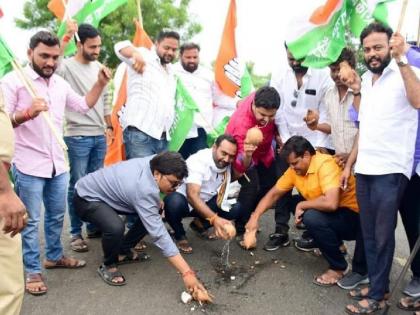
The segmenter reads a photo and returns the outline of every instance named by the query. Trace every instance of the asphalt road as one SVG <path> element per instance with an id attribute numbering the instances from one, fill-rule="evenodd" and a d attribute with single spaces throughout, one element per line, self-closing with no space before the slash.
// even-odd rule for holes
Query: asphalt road
<path id="1" fill-rule="evenodd" d="M 36 297 L 26 294 L 21 315 L 68 315 L 149 314 L 153 315 L 166 314 L 339 314 L 344 314 L 344 306 L 351 301 L 346 295 L 345 291 L 336 286 L 325 288 L 312 284 L 313 277 L 325 270 L 327 266 L 323 258 L 310 253 L 304 253 L 297 250 L 292 246 L 273 252 L 265 252 L 262 247 L 273 228 L 273 212 L 269 211 L 263 218 L 261 224 L 262 231 L 258 236 L 258 249 L 251 253 L 243 250 L 233 241 L 229 244 L 231 268 L 223 268 L 221 262 L 221 254 L 225 241 L 206 241 L 196 237 L 192 231 L 187 230 L 187 234 L 194 248 L 194 254 L 184 256 L 211 292 L 215 297 L 215 303 L 211 305 L 201 306 L 194 302 L 184 305 L 179 298 L 184 288 L 181 278 L 168 262 L 150 242 L 147 251 L 152 257 L 151 261 L 119 267 L 127 279 L 127 285 L 120 287 L 113 287 L 104 283 L 95 272 L 101 261 L 101 245 L 99 239 L 90 240 L 90 252 L 80 254 L 74 253 L 69 249 L 69 238 L 67 232 L 63 238 L 66 253 L 87 260 L 87 266 L 79 270 L 49 270 L 45 272 L 49 291 L 45 296 Z M 408 255 L 408 245 L 400 223 L 397 229 L 397 246 L 391 278 L 391 285 L 394 284 Z M 395 300 L 389 314 L 411 314 L 397 309 Z M 291 237 L 297 237 L 301 232 L 291 229 Z M 349 253 L 353 251 L 352 243 L 348 243 Z M 404 284 L 408 281 L 410 274 L 406 278 Z"/>

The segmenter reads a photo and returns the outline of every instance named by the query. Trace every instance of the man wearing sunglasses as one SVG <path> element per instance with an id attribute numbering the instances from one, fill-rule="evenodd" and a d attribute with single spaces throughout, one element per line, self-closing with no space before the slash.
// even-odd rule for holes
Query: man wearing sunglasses
<path id="1" fill-rule="evenodd" d="M 188 290 L 197 286 L 205 290 L 189 266 L 182 257 L 167 231 L 159 213 L 160 207 L 160 193 L 171 194 L 181 183 L 183 178 L 188 175 L 188 170 L 185 162 L 179 153 L 169 152 L 165 152 L 148 157 L 132 159 L 101 169 L 82 178 L 76 183 L 74 200 L 75 210 L 82 220 L 92 223 L 99 227 L 102 232 L 102 244 L 104 255 L 104 261 L 96 271 L 108 285 L 119 286 L 127 284 L 123 275 L 116 266 L 125 263 L 139 262 L 143 259 L 136 253 L 131 250 L 148 232 L 155 245 L 161 249 L 162 253 L 181 274 L 185 285 Z M 125 224 L 118 214 L 137 214 L 139 218 L 124 236 Z"/>
<path id="2" fill-rule="evenodd" d="M 318 130 L 311 130 L 307 125 L 305 121 L 308 114 L 308 110 L 316 110 L 319 114 L 319 124 L 326 122 L 326 111 L 321 101 L 329 87 L 333 85 L 328 69 L 315 69 L 306 67 L 302 64 L 302 60 L 296 59 L 289 50 L 285 42 L 288 66 L 282 67 L 281 71 L 274 71 L 270 82 L 270 86 L 274 87 L 279 93 L 281 100 L 281 105 L 276 115 L 275 120 L 280 137 L 278 143 L 280 152 L 282 144 L 286 142 L 289 138 L 296 135 L 302 136 L 310 142 L 315 149 L 320 149 L 324 152 L 332 148 L 328 134 Z M 268 241 L 263 248 L 268 251 L 273 251 L 290 244 L 288 237 L 290 214 L 294 209 L 290 209 L 291 192 L 290 192 L 280 200 L 275 209 L 275 232 L 271 234 Z M 279 157 L 276 157 L 277 176 L 281 176 L 287 170 L 288 166 L 287 162 Z M 297 227 L 304 227 L 301 224 Z"/>

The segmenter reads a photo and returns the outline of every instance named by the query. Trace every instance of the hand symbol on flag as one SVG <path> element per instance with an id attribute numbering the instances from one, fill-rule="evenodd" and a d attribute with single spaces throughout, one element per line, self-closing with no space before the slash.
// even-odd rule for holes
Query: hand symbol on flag
<path id="1" fill-rule="evenodd" d="M 224 65 L 224 70 L 225 76 L 231 80 L 234 84 L 238 86 L 238 91 L 240 91 L 241 81 L 241 77 L 242 75 L 240 70 L 240 66 L 238 61 L 237 58 L 232 58 L 228 63 Z"/>

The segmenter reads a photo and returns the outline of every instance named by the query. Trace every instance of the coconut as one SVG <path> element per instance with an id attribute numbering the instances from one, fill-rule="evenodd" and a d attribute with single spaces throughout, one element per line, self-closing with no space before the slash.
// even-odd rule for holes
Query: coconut
<path id="1" fill-rule="evenodd" d="M 184 291 L 183 291 L 181 295 L 181 301 L 185 304 L 187 304 L 192 301 L 192 296 L 188 293 Z"/>
<path id="2" fill-rule="evenodd" d="M 236 234 L 236 230 L 232 223 L 227 223 L 223 225 L 223 228 L 226 233 L 228 237 L 228 239 L 232 239 L 234 238 Z"/>
<path id="3" fill-rule="evenodd" d="M 256 247 L 257 243 L 256 235 L 256 231 L 252 231 L 246 230 L 246 231 L 244 234 L 243 242 L 243 246 L 247 249 L 252 249 Z"/>
<path id="4" fill-rule="evenodd" d="M 316 120 L 319 120 L 319 114 L 317 110 L 313 109 L 308 109 L 306 116 L 304 119 L 305 122 L 309 122 L 310 123 Z"/>
<path id="5" fill-rule="evenodd" d="M 345 83 L 351 83 L 354 79 L 354 74 L 353 70 L 347 61 L 343 61 L 338 65 L 340 65 L 339 76 L 340 80 Z"/>
<path id="6" fill-rule="evenodd" d="M 263 140 L 263 135 L 262 131 L 258 128 L 257 127 L 253 127 L 248 130 L 246 134 L 245 143 L 253 144 L 254 145 L 258 146 Z"/>

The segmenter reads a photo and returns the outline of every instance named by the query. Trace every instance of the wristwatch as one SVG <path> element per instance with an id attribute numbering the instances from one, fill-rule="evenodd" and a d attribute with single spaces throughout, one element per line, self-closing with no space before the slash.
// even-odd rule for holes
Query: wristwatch
<path id="1" fill-rule="evenodd" d="M 408 61 L 405 55 L 403 56 L 401 56 L 399 60 L 398 62 L 397 60 L 397 65 L 400 66 L 404 66 L 408 65 Z"/>

